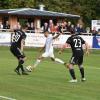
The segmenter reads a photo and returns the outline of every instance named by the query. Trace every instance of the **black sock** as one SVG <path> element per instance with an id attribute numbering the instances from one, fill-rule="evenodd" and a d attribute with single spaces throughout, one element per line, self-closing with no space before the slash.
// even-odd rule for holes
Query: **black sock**
<path id="1" fill-rule="evenodd" d="M 74 69 L 69 69 L 70 74 L 73 79 L 76 79 Z"/>
<path id="2" fill-rule="evenodd" d="M 23 64 L 21 64 L 20 61 L 16 69 L 19 70 L 21 68 L 22 71 L 24 71 Z"/>
<path id="3" fill-rule="evenodd" d="M 80 72 L 83 79 L 84 77 L 84 68 L 82 68 L 84 67 L 80 68 Z"/>
<path id="4" fill-rule="evenodd" d="M 22 71 L 23 73 L 24 71 L 24 69 L 22 63 L 20 67 Z"/>
<path id="5" fill-rule="evenodd" d="M 19 63 L 16 69 L 17 70 L 21 69 L 20 68 L 20 64 Z"/>

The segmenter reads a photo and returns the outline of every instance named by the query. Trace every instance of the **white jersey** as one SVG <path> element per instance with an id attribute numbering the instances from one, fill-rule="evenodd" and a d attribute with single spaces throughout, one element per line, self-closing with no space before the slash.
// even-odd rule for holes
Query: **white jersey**
<path id="1" fill-rule="evenodd" d="M 53 36 L 49 35 L 46 40 L 45 45 L 45 52 L 53 52 Z"/>

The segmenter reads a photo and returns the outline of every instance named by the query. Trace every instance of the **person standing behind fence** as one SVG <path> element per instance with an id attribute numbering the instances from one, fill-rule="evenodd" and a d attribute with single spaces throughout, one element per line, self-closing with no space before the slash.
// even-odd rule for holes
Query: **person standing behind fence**
<path id="1" fill-rule="evenodd" d="M 42 28 L 43 32 L 49 31 L 49 28 L 48 23 L 45 22 L 43 27 Z"/>
<path id="2" fill-rule="evenodd" d="M 0 23 L 0 31 L 2 31 L 3 27 L 3 25 L 1 21 Z"/>
<path id="3" fill-rule="evenodd" d="M 7 20 L 4 26 L 4 29 L 10 29 L 10 25 L 8 21 Z"/>

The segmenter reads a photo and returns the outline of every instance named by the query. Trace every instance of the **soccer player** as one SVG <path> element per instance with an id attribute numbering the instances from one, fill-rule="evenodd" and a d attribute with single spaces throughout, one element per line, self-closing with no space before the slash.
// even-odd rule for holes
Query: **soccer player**
<path id="1" fill-rule="evenodd" d="M 28 75 L 28 73 L 26 73 L 23 67 L 24 61 L 26 58 L 23 51 L 24 42 L 25 42 L 26 35 L 24 31 L 25 27 L 22 28 L 24 29 L 17 29 L 15 26 L 14 33 L 12 34 L 12 38 L 10 50 L 13 55 L 18 59 L 18 65 L 15 70 L 15 71 L 18 75 L 22 75 L 20 74 L 24 75 Z M 21 73 L 20 71 L 21 69 Z"/>
<path id="2" fill-rule="evenodd" d="M 26 70 L 33 71 L 31 70 L 36 68 L 36 67 L 41 61 L 42 60 L 45 58 L 50 57 L 52 61 L 58 62 L 59 63 L 64 64 L 64 63 L 61 59 L 57 58 L 56 59 L 54 55 L 53 44 L 53 40 L 59 37 L 60 33 L 59 33 L 55 36 L 51 35 L 47 30 L 45 33 L 44 31 L 44 35 L 46 38 L 45 46 L 41 49 L 41 51 L 45 49 L 45 51 L 36 61 L 32 67 L 30 66 L 25 68 L 28 69 Z M 30 68 L 29 69 L 29 67 L 30 67 Z"/>
<path id="3" fill-rule="evenodd" d="M 80 36 L 76 34 L 72 34 L 67 40 L 61 51 L 63 51 L 63 50 L 65 47 L 70 45 L 72 50 L 72 56 L 69 62 L 69 64 L 66 64 L 66 66 L 69 70 L 70 74 L 72 78 L 73 79 L 68 82 L 77 82 L 77 81 L 74 70 L 74 65 L 78 65 L 81 75 L 81 81 L 85 81 L 86 80 L 84 74 L 83 59 L 84 52 L 83 49 L 83 44 L 85 44 L 86 50 L 86 54 L 89 54 L 88 45 L 86 42 L 86 41 L 83 40 Z"/>

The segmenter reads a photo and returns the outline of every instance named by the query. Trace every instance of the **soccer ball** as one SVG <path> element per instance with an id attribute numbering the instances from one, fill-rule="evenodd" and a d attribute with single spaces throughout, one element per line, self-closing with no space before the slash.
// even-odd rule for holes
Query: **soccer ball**
<path id="1" fill-rule="evenodd" d="M 26 70 L 30 72 L 32 72 L 32 65 L 31 67 L 30 65 L 26 67 Z"/>

